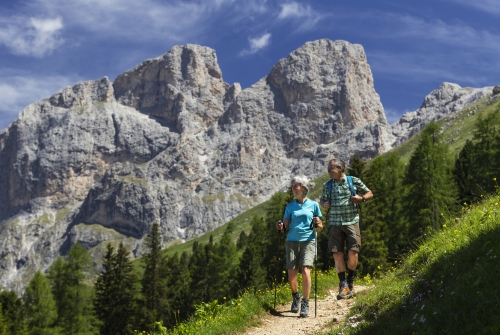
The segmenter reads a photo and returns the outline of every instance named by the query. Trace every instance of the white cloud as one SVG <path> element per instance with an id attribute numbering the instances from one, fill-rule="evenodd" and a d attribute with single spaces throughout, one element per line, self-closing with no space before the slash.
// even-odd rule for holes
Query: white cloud
<path id="1" fill-rule="evenodd" d="M 476 0 L 472 1 L 468 0 L 449 0 L 449 1 L 461 4 L 467 6 L 472 7 L 485 12 L 492 15 L 500 15 L 500 1 L 496 0 Z"/>
<path id="2" fill-rule="evenodd" d="M 409 81 L 423 83 L 434 82 L 436 81 L 441 82 L 448 81 L 456 83 L 462 86 L 467 85 L 478 87 L 484 86 L 488 78 L 486 72 L 480 72 L 481 64 L 476 64 L 477 68 L 473 68 L 464 58 L 459 61 L 453 61 L 448 53 L 443 53 L 437 52 L 426 54 L 400 53 L 374 52 L 369 54 L 369 63 L 375 75 L 381 74 L 396 81 L 405 82 Z M 474 63 L 473 58 L 469 62 Z"/>
<path id="3" fill-rule="evenodd" d="M 384 110 L 385 112 L 386 118 L 389 124 L 393 124 L 401 119 L 402 115 L 410 111 L 408 110 L 406 110 L 402 112 L 395 109 L 389 108 L 385 108 Z"/>
<path id="4" fill-rule="evenodd" d="M 431 40 L 439 42 L 440 44 L 464 47 L 472 47 L 476 48 L 475 52 L 477 52 L 477 48 L 484 50 L 489 50 L 496 53 L 500 53 L 500 36 L 491 33 L 487 31 L 483 31 L 477 30 L 463 23 L 451 24 L 446 23 L 440 20 L 436 20 L 428 21 L 410 16 L 398 16 L 398 20 L 400 25 L 390 37 L 415 37 L 424 40 Z M 391 15 L 389 19 L 394 20 L 394 15 Z"/>
<path id="5" fill-rule="evenodd" d="M 189 1 L 171 0 L 167 1 L 151 0 L 71 0 L 35 0 L 30 6 L 29 11 L 46 13 L 48 15 L 61 15 L 72 29 L 93 33 L 99 38 L 109 38 L 144 41 L 160 41 L 178 43 L 193 39 L 205 33 L 209 25 L 220 20 L 220 16 L 224 16 L 224 20 L 248 20 L 248 17 L 262 10 L 262 0 L 246 2 L 240 2 L 233 0 L 193 0 Z"/>
<path id="6" fill-rule="evenodd" d="M 293 19 L 297 25 L 297 31 L 309 30 L 315 27 L 316 25 L 324 16 L 319 13 L 315 11 L 308 5 L 304 7 L 302 4 L 295 2 L 287 3 L 281 5 L 281 10 L 278 16 L 279 20 Z"/>
<path id="7" fill-rule="evenodd" d="M 241 56 L 249 54 L 252 54 L 264 48 L 269 45 L 270 41 L 271 35 L 270 33 L 264 33 L 262 36 L 254 38 L 249 38 L 250 48 L 250 49 L 243 50 L 240 54 Z"/>
<path id="8" fill-rule="evenodd" d="M 34 77 L 24 73 L 18 74 L 6 73 L 4 71 L 0 73 L 0 107 L 0 130 L 2 130 L 15 120 L 20 111 L 30 104 L 45 98 L 49 97 L 63 88 L 74 84 L 80 80 L 76 77 L 55 76 L 47 77 Z"/>
<path id="9" fill-rule="evenodd" d="M 8 21 L 0 29 L 0 44 L 4 44 L 8 48 L 15 54 L 40 58 L 51 53 L 65 41 L 58 35 L 64 26 L 61 16 L 51 19 L 44 19 L 32 17 L 25 17 L 23 18 L 16 18 Z"/>

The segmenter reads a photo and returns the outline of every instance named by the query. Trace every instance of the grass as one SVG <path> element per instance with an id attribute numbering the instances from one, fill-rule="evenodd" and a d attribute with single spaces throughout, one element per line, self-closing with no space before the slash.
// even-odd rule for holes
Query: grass
<path id="1" fill-rule="evenodd" d="M 415 243 L 415 248 L 388 271 L 376 273 L 374 279 L 368 277 L 355 281 L 359 284 L 376 286 L 370 290 L 358 293 L 355 303 L 344 323 L 336 325 L 330 324 L 324 334 L 334 335 L 375 334 L 500 334 L 500 242 L 500 190 L 495 195 L 487 198 L 483 203 L 469 207 L 463 207 L 463 216 L 448 218 L 440 231 L 426 234 L 423 240 Z M 197 334 L 216 335 L 233 334 L 259 324 L 259 314 L 273 312 L 274 290 L 256 291 L 249 289 L 241 297 L 220 305 L 215 302 L 197 306 L 197 313 L 190 319 L 169 330 L 158 324 L 155 330 L 147 334 L 156 335 L 170 334 L 175 335 Z M 331 271 L 326 273 L 318 273 L 318 297 L 323 298 L 329 289 L 338 285 L 337 275 Z M 277 304 L 290 303 L 291 292 L 287 285 L 283 283 L 277 286 Z M 352 326 L 349 319 L 354 316 L 362 321 L 356 326 Z"/>
<path id="2" fill-rule="evenodd" d="M 382 278 L 375 281 L 375 289 L 358 296 L 355 307 L 351 311 L 350 316 L 361 315 L 362 323 L 356 327 L 351 327 L 348 322 L 332 330 L 327 334 L 500 334 L 500 254 L 500 191 L 477 206 L 463 208 L 463 216 L 459 218 L 449 218 L 440 231 L 430 234 L 390 271 L 381 275 Z"/>
<path id="3" fill-rule="evenodd" d="M 260 315 L 267 312 L 274 313 L 274 289 L 269 289 L 262 291 L 249 288 L 239 298 L 228 301 L 224 304 L 217 304 L 216 302 L 201 304 L 196 306 L 197 311 L 193 317 L 185 322 L 177 324 L 175 328 L 168 330 L 158 323 L 155 330 L 150 332 L 137 332 L 134 334 L 147 335 L 145 334 L 158 335 L 163 335 L 167 334 L 178 335 L 197 334 L 214 335 L 233 334 L 241 332 L 250 327 L 260 325 Z M 331 287 L 338 287 L 338 281 L 337 275 L 330 271 L 328 272 L 318 272 L 317 278 L 318 288 L 318 298 L 323 298 Z M 287 284 L 282 283 L 276 287 L 276 304 L 286 304 L 291 302 L 291 291 Z"/>
<path id="4" fill-rule="evenodd" d="M 488 113 L 492 111 L 500 105 L 500 99 L 497 98 L 495 101 L 489 103 L 490 95 L 461 110 L 449 115 L 437 121 L 436 122 L 443 131 L 443 141 L 449 145 L 450 153 L 456 156 L 463 147 L 466 141 L 472 138 L 472 134 L 477 117 L 481 113 Z M 390 152 L 399 155 L 404 163 L 408 163 L 414 150 L 418 145 L 420 138 L 421 137 L 417 134 L 399 146 L 391 150 Z"/>

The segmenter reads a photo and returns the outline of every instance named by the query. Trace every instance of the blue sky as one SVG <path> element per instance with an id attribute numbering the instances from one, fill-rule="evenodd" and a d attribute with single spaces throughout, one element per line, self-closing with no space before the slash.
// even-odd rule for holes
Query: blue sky
<path id="1" fill-rule="evenodd" d="M 24 107 L 33 102 L 48 97 L 63 88 L 85 80 L 93 80 L 108 76 L 112 81 L 118 75 L 147 59 L 156 57 L 167 52 L 175 45 L 190 43 L 208 46 L 216 50 L 224 81 L 230 83 L 239 82 L 245 89 L 266 75 L 277 61 L 308 41 L 326 38 L 360 44 L 364 47 L 373 75 L 375 84 L 390 123 L 397 121 L 403 113 L 419 108 L 425 96 L 445 81 L 456 83 L 464 87 L 480 87 L 500 85 L 500 0 L 431 0 L 409 1 L 364 0 L 354 1 L 326 0 L 319 1 L 227 0 L 195 0 L 191 1 L 159 0 L 36 0 L 24 1 L 0 0 L 0 129 L 7 127 Z"/>

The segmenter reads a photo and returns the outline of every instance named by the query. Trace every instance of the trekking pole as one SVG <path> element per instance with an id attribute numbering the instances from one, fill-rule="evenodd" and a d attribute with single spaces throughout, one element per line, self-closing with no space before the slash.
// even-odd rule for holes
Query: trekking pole
<path id="1" fill-rule="evenodd" d="M 277 290 L 277 282 L 280 271 L 281 258 L 280 256 L 281 254 L 279 249 L 281 245 L 281 235 L 283 234 L 283 230 L 280 230 L 279 233 L 278 253 L 278 255 L 277 257 L 278 261 L 276 265 L 277 270 L 275 280 L 274 300 L 274 309 L 276 312 L 276 308 Z M 282 223 L 282 220 L 279 220 L 278 223 Z"/>
<path id="2" fill-rule="evenodd" d="M 317 315 L 317 268 L 316 270 L 317 264 L 317 231 L 316 226 L 312 220 L 310 227 L 310 229 L 314 229 L 315 237 L 315 253 L 313 267 L 314 265 L 314 290 L 315 308 L 315 319 Z M 315 218 L 319 216 L 315 216 L 314 215 L 313 219 Z"/>

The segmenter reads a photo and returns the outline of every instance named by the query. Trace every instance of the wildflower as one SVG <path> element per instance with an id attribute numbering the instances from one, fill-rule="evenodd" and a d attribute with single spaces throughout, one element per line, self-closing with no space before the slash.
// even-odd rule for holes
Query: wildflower
<path id="1" fill-rule="evenodd" d="M 443 228 L 446 228 L 446 224 L 443 224 Z"/>
<path id="2" fill-rule="evenodd" d="M 495 181 L 496 181 L 496 177 L 492 179 L 494 180 Z"/>
<path id="3" fill-rule="evenodd" d="M 443 216 L 443 213 L 440 213 L 441 216 Z"/>

